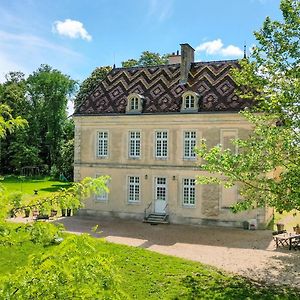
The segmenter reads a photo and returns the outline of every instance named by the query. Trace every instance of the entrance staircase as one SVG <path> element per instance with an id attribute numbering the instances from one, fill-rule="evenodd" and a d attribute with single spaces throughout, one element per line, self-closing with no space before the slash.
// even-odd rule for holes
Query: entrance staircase
<path id="1" fill-rule="evenodd" d="M 165 208 L 165 213 L 156 213 L 152 211 L 152 201 L 144 211 L 144 217 L 143 221 L 144 223 L 157 224 L 169 224 L 169 216 L 167 213 L 168 204 Z"/>
<path id="2" fill-rule="evenodd" d="M 170 217 L 166 214 L 163 214 L 151 213 L 145 218 L 144 218 L 143 222 L 153 224 L 169 224 L 169 220 L 168 217 Z"/>

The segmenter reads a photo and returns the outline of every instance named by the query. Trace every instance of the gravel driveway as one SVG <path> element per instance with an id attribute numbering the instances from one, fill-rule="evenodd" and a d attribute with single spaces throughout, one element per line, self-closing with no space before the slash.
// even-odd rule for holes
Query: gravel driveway
<path id="1" fill-rule="evenodd" d="M 67 230 L 71 232 L 78 233 L 86 232 L 91 234 L 91 228 L 97 224 L 102 232 L 100 236 L 105 238 L 110 242 L 145 248 L 149 250 L 165 254 L 176 256 L 210 265 L 257 280 L 266 281 L 270 283 L 286 284 L 300 287 L 300 251 L 290 251 L 287 249 L 276 249 L 274 241 L 272 239 L 272 233 L 268 230 L 261 230 L 251 231 L 240 229 L 209 227 L 204 227 L 185 225 L 152 225 L 133 220 L 126 220 L 114 218 L 104 218 L 70 217 L 68 218 L 62 218 L 58 221 L 64 224 Z"/>

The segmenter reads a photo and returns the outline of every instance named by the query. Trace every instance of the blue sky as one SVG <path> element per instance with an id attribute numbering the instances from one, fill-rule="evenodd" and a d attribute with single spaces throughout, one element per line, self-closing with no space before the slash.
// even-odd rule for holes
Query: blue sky
<path id="1" fill-rule="evenodd" d="M 206 60 L 232 59 L 241 58 L 244 40 L 249 47 L 255 43 L 253 31 L 259 29 L 266 16 L 270 16 L 274 19 L 280 19 L 279 0 L 136 0 L 27 0 L 0 0 L 0 82 L 8 71 L 19 70 L 27 74 L 38 68 L 40 64 L 47 63 L 78 80 L 83 80 L 90 74 L 95 67 L 105 65 L 121 65 L 121 61 L 131 58 L 136 58 L 145 50 L 162 53 L 169 53 L 177 51 L 180 43 L 188 43 L 196 49 L 196 60 Z"/>

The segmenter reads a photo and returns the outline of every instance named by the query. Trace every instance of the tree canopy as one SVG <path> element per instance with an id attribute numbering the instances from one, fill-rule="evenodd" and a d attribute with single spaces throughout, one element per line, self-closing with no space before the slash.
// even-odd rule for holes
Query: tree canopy
<path id="1" fill-rule="evenodd" d="M 75 99 L 75 108 L 79 106 L 86 98 L 98 85 L 107 75 L 111 70 L 112 68 L 109 66 L 104 66 L 102 67 L 98 67 L 93 71 L 89 77 L 84 80 L 81 84 L 78 92 Z"/>
<path id="2" fill-rule="evenodd" d="M 155 66 L 160 65 L 167 64 L 169 54 L 167 54 L 161 55 L 161 54 L 148 51 L 143 51 L 139 58 L 140 59 L 129 59 L 125 61 L 122 62 L 122 67 L 134 67 L 139 66 L 143 67 L 150 66 Z"/>
<path id="3" fill-rule="evenodd" d="M 61 172 L 65 173 L 62 167 L 62 149 L 64 144 L 73 137 L 74 126 L 67 117 L 67 103 L 76 91 L 77 83 L 68 76 L 53 68 L 48 65 L 42 65 L 26 79 L 23 73 L 19 72 L 11 72 L 6 75 L 6 81 L 0 85 L 0 103 L 10 108 L 6 111 L 6 116 L 9 110 L 12 118 L 22 118 L 27 120 L 29 126 L 20 128 L 12 135 L 8 133 L 5 138 L 1 143 L 1 149 L 0 158 L 2 162 L 2 172 L 11 173 L 20 172 L 23 166 L 43 166 L 48 174 L 51 168 L 57 173 Z M 70 180 L 73 174 L 68 174 Z"/>
<path id="4" fill-rule="evenodd" d="M 281 211 L 295 209 L 300 210 L 300 139 L 299 135 L 300 121 L 300 108 L 299 104 L 300 86 L 300 2 L 296 0 L 281 0 L 280 8 L 283 16 L 283 21 L 274 21 L 267 17 L 259 31 L 255 32 L 255 36 L 258 43 L 254 49 L 251 57 L 240 62 L 242 70 L 233 70 L 233 76 L 240 89 L 241 97 L 253 99 L 255 104 L 252 108 L 241 113 L 253 125 L 253 131 L 247 140 L 238 139 L 232 142 L 237 145 L 239 150 L 238 154 L 232 153 L 229 149 L 223 151 L 221 145 L 209 149 L 203 140 L 197 152 L 200 157 L 205 160 L 200 169 L 211 172 L 211 176 L 199 176 L 198 182 L 203 184 L 212 183 L 225 184 L 228 188 L 236 183 L 244 200 L 234 206 L 235 211 L 261 206 L 269 205 Z"/>

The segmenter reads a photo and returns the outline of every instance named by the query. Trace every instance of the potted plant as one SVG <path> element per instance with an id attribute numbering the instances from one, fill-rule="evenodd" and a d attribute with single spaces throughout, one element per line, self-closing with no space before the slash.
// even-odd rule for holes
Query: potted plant
<path id="1" fill-rule="evenodd" d="M 294 230 L 296 234 L 300 234 L 300 227 L 298 223 L 294 228 L 293 226 L 293 230 Z"/>
<path id="2" fill-rule="evenodd" d="M 282 223 L 277 223 L 276 226 L 277 226 L 277 230 L 278 232 L 282 232 L 284 229 L 284 224 Z"/>

